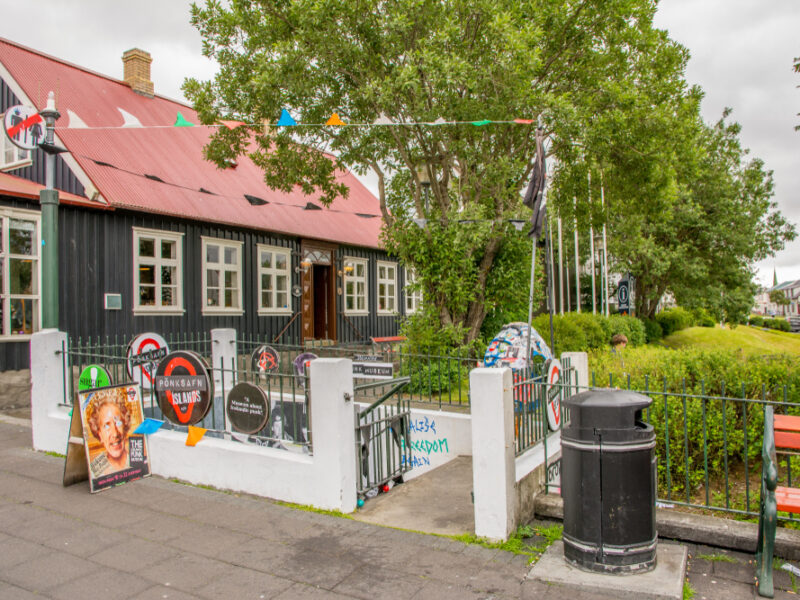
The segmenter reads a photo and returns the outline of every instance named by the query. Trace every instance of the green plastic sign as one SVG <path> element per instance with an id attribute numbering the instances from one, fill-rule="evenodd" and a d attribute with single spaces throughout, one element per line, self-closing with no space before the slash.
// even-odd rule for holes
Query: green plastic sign
<path id="1" fill-rule="evenodd" d="M 111 379 L 107 370 L 103 366 L 92 364 L 84 368 L 80 374 L 78 382 L 78 390 L 83 391 L 103 387 L 111 386 Z"/>

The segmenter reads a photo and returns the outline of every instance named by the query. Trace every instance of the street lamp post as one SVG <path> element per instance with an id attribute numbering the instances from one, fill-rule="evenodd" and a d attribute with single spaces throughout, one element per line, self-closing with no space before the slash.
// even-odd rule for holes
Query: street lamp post
<path id="1" fill-rule="evenodd" d="M 59 328 L 59 319 L 58 291 L 59 287 L 58 250 L 58 208 L 59 200 L 58 191 L 54 189 L 55 167 L 55 156 L 62 150 L 54 145 L 54 133 L 55 121 L 60 117 L 60 113 L 56 110 L 54 94 L 51 90 L 48 96 L 46 108 L 39 114 L 44 118 L 46 127 L 45 136 L 45 143 L 40 145 L 46 156 L 45 171 L 45 189 L 40 191 L 40 198 L 42 222 L 42 328 Z"/>

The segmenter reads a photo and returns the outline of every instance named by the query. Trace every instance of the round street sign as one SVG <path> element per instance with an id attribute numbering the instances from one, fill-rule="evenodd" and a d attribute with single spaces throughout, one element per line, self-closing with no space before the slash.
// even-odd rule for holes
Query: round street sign
<path id="1" fill-rule="evenodd" d="M 306 371 L 310 362 L 318 358 L 315 354 L 307 352 L 306 353 L 302 353 L 295 358 L 294 362 L 295 374 L 299 382 L 301 387 L 305 388 L 306 378 Z"/>
<path id="2" fill-rule="evenodd" d="M 111 378 L 108 372 L 103 366 L 92 364 L 84 368 L 79 375 L 78 384 L 78 390 L 83 391 L 97 388 L 106 387 L 111 385 Z"/>
<path id="3" fill-rule="evenodd" d="M 254 434 L 263 429 L 269 420 L 270 407 L 266 393 L 259 387 L 251 383 L 243 382 L 234 386 L 228 394 L 226 410 L 229 421 L 234 431 L 249 434 Z"/>
<path id="4" fill-rule="evenodd" d="M 546 410 L 548 423 L 551 430 L 555 431 L 559 429 L 561 425 L 561 399 L 563 392 L 563 388 L 559 385 L 561 376 L 562 366 L 558 359 L 552 358 L 545 363 L 546 384 L 545 389 Z"/>
<path id="5" fill-rule="evenodd" d="M 202 421 L 211 406 L 213 397 L 213 382 L 209 375 L 207 366 L 200 355 L 190 351 L 175 351 L 164 357 L 158 364 L 154 377 L 157 399 L 164 417 L 174 424 L 183 425 L 194 425 Z"/>
<path id="6" fill-rule="evenodd" d="M 45 124 L 43 119 L 35 108 L 21 105 L 11 106 L 6 112 L 4 119 L 4 129 L 6 137 L 15 145 L 20 148 L 27 150 L 32 150 L 45 140 Z"/>
<path id="7" fill-rule="evenodd" d="M 262 374 L 277 372 L 279 365 L 279 356 L 277 351 L 269 345 L 261 345 L 253 352 L 252 359 L 252 371 Z"/>
<path id="8" fill-rule="evenodd" d="M 137 336 L 132 340 L 127 349 L 127 371 L 130 378 L 136 383 L 140 384 L 144 390 L 152 389 L 153 379 L 158 362 L 168 354 L 169 350 L 166 340 L 161 336 L 155 333 L 145 333 Z"/>

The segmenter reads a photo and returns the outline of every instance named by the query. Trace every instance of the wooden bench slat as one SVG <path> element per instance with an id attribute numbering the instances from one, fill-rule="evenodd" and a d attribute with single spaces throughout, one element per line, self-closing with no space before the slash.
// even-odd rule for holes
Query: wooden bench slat
<path id="1" fill-rule="evenodd" d="M 782 415 L 775 414 L 774 417 L 774 430 L 780 430 L 800 432 L 800 416 Z"/>
<path id="2" fill-rule="evenodd" d="M 800 433 L 795 432 L 775 431 L 774 434 L 774 439 L 776 448 L 788 448 L 798 450 L 800 450 Z"/>
<path id="3" fill-rule="evenodd" d="M 777 510 L 780 511 L 796 513 L 800 513 L 800 489 L 778 486 L 775 491 L 777 506 Z"/>

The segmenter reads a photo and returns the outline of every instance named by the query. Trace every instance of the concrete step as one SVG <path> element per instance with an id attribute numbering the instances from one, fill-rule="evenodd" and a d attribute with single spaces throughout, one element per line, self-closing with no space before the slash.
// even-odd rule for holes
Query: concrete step
<path id="1" fill-rule="evenodd" d="M 670 509 L 656 508 L 656 527 L 660 537 L 754 553 L 757 545 L 758 528 L 756 523 L 745 522 Z M 800 560 L 800 531 L 778 527 L 775 544 L 775 554 L 785 559 Z M 557 519 L 563 519 L 563 499 L 555 494 L 539 495 L 536 500 L 535 510 L 537 515 Z"/>

